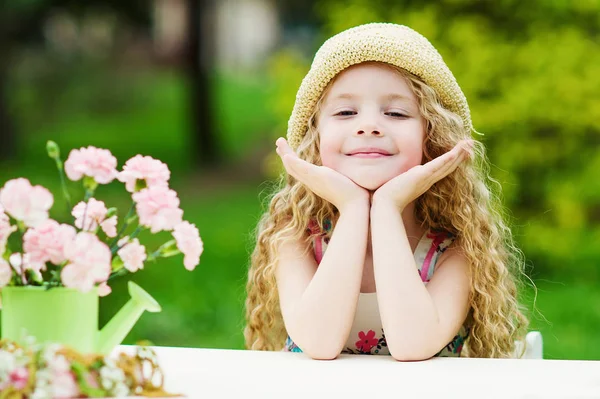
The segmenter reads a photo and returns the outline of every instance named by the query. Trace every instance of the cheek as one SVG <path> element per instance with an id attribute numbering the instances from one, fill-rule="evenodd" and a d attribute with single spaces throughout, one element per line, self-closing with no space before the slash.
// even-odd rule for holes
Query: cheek
<path id="1" fill-rule="evenodd" d="M 416 166 L 421 165 L 422 165 L 423 157 L 422 148 L 423 147 L 419 146 L 415 148 L 415 151 L 410 154 L 408 154 L 406 165 L 405 164 L 402 172 L 404 172 Z"/>
<path id="2" fill-rule="evenodd" d="M 320 154 L 322 163 L 324 166 L 331 167 L 335 166 L 337 157 L 340 151 L 340 144 L 330 138 L 321 138 L 320 145 Z"/>
<path id="3" fill-rule="evenodd" d="M 424 142 L 423 144 L 424 136 L 421 134 L 419 134 L 416 128 L 413 136 L 412 134 L 409 139 L 401 140 L 402 142 L 397 143 L 403 154 L 408 168 L 418 165 L 422 164 L 423 158 Z"/>
<path id="4" fill-rule="evenodd" d="M 415 150 L 413 154 L 411 154 L 410 160 L 410 164 L 413 165 L 421 165 L 423 162 L 424 155 L 423 154 L 423 145 L 419 145 L 415 147 Z"/>
<path id="5" fill-rule="evenodd" d="M 395 176 L 404 173 L 414 167 L 422 164 L 423 154 L 423 148 L 421 144 L 413 141 L 409 143 L 405 141 L 402 145 L 403 150 L 401 150 L 399 155 L 391 168 L 390 173 Z"/>

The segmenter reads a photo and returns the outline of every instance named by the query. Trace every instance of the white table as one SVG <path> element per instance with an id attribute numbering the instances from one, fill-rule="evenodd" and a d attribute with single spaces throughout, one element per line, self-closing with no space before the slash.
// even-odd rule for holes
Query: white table
<path id="1" fill-rule="evenodd" d="M 343 355 L 332 361 L 315 361 L 300 353 L 165 347 L 153 346 L 165 375 L 165 387 L 168 392 L 181 393 L 190 398 L 277 398 L 316 397 L 339 398 L 355 397 L 368 398 L 412 398 L 417 397 L 496 398 L 600 398 L 600 361 L 534 360 L 500 359 L 438 358 L 420 362 L 398 362 L 389 356 Z M 119 346 L 116 351 L 131 351 L 133 346 Z"/>

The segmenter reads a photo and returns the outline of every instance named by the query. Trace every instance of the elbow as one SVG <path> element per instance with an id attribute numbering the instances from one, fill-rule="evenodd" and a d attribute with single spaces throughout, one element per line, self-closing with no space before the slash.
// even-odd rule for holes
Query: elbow
<path id="1" fill-rule="evenodd" d="M 323 337 L 299 337 L 298 341 L 294 341 L 301 351 L 314 360 L 332 360 L 338 357 L 341 352 L 341 345 L 340 345 L 332 340 L 323 339 Z"/>
<path id="2" fill-rule="evenodd" d="M 430 359 L 436 355 L 441 348 L 437 348 L 436 342 L 440 342 L 440 338 L 435 334 L 429 334 L 417 331 L 403 331 L 399 334 L 396 330 L 385 335 L 390 354 L 395 360 L 405 362 L 418 361 L 422 361 Z"/>
<path id="3" fill-rule="evenodd" d="M 339 354 L 339 353 L 334 352 L 330 351 L 318 351 L 314 352 L 313 351 L 309 352 L 305 352 L 311 359 L 316 360 L 333 360 L 337 358 Z"/>
<path id="4" fill-rule="evenodd" d="M 321 343 L 316 343 L 312 345 L 306 343 L 304 347 L 300 347 L 304 353 L 312 359 L 317 360 L 333 360 L 338 357 L 341 352 L 341 349 L 338 349 L 338 345 L 324 345 Z"/>
<path id="5" fill-rule="evenodd" d="M 345 343 L 343 336 L 336 334 L 326 333 L 320 329 L 310 328 L 299 329 L 290 323 L 287 328 L 288 334 L 292 340 L 304 354 L 315 360 L 332 360 L 338 357 L 342 350 Z"/>
<path id="6" fill-rule="evenodd" d="M 391 356 L 396 360 L 402 362 L 421 361 L 428 360 L 434 356 L 426 354 L 424 352 L 412 351 L 393 351 L 395 352 L 390 351 Z"/>
<path id="7" fill-rule="evenodd" d="M 395 360 L 403 362 L 420 361 L 431 359 L 435 354 L 431 352 L 431 350 L 427 349 L 424 343 L 419 344 L 403 345 L 390 345 L 388 340 L 388 347 L 390 354 Z"/>

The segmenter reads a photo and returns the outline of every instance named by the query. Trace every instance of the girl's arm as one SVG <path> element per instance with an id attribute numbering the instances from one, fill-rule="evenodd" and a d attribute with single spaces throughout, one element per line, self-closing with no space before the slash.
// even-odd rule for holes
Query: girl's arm
<path id="1" fill-rule="evenodd" d="M 469 307 L 469 268 L 465 257 L 455 248 L 449 248 L 442 256 L 436 266 L 436 271 L 426 287 L 419 276 L 398 206 L 390 201 L 380 200 L 375 196 L 371 210 L 371 226 L 374 272 L 381 318 L 390 354 L 397 360 L 422 360 L 430 358 L 451 341 L 466 318 Z"/>
<path id="2" fill-rule="evenodd" d="M 334 205 L 340 214 L 326 252 L 318 268 L 307 243 L 289 242 L 280 245 L 276 276 L 279 291 L 281 311 L 287 331 L 294 342 L 311 357 L 319 359 L 334 359 L 341 351 L 351 328 L 358 299 L 367 244 L 369 216 L 369 193 L 345 176 L 327 167 L 314 165 L 299 158 L 282 137 L 276 141 L 277 150 L 288 173 L 299 181 L 315 194 Z"/>
<path id="3" fill-rule="evenodd" d="M 339 355 L 346 341 L 353 323 L 362 278 L 369 224 L 369 200 L 361 198 L 340 209 L 340 215 L 324 256 L 318 268 L 310 247 L 300 242 L 286 242 L 279 247 L 279 260 L 276 271 L 276 275 L 282 314 L 287 332 L 295 343 L 307 354 L 314 359 L 333 359 Z"/>
<path id="4" fill-rule="evenodd" d="M 472 156 L 473 141 L 463 140 L 450 151 L 422 165 L 418 165 L 388 181 L 374 193 L 370 212 L 374 273 L 381 318 L 390 354 L 398 360 L 422 360 L 432 357 L 452 339 L 466 318 L 469 307 L 470 278 L 468 261 L 458 250 L 449 248 L 440 258 L 433 277 L 426 287 L 420 279 L 401 216 L 402 210 L 412 211 L 409 206 L 435 183 L 450 174 L 464 161 Z"/>

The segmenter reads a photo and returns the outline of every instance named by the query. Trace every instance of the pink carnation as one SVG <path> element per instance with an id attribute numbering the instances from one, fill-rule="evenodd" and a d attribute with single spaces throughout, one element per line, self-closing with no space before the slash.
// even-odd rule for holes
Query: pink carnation
<path id="1" fill-rule="evenodd" d="M 40 264 L 44 265 L 48 261 L 56 265 L 62 264 L 66 259 L 64 252 L 65 248 L 71 244 L 75 238 L 76 231 L 72 226 L 64 224 L 60 224 L 52 219 L 48 219 L 37 227 L 29 230 L 24 234 L 23 241 L 23 249 L 29 257 L 29 261 L 35 264 Z M 43 270 L 46 267 L 42 266 Z"/>
<path id="2" fill-rule="evenodd" d="M 55 373 L 52 380 L 52 388 L 53 398 L 58 399 L 65 399 L 81 397 L 78 383 L 73 373 L 69 371 L 64 372 Z"/>
<path id="3" fill-rule="evenodd" d="M 175 191 L 161 186 L 154 186 L 142 190 L 132 195 L 133 200 L 136 202 L 136 210 L 139 217 L 140 224 L 150 228 L 151 232 L 154 233 L 164 230 L 170 231 L 178 224 L 180 223 L 183 215 L 183 211 L 179 207 L 180 202 Z"/>
<path id="4" fill-rule="evenodd" d="M 114 215 L 109 218 L 104 220 L 100 225 L 102 229 L 107 236 L 108 237 L 116 237 L 117 233 L 117 228 L 116 230 L 117 222 L 117 217 L 118 216 Z"/>
<path id="5" fill-rule="evenodd" d="M 118 180 L 126 184 L 126 190 L 132 193 L 135 192 L 135 188 L 137 180 L 145 180 L 146 187 L 159 186 L 167 187 L 170 176 L 170 172 L 166 164 L 149 156 L 136 155 L 136 156 L 128 160 L 123 167 L 123 171 L 118 174 Z"/>
<path id="6" fill-rule="evenodd" d="M 51 388 L 52 397 L 58 399 L 76 398 L 80 396 L 79 386 L 71 369 L 70 365 L 63 355 L 56 355 L 56 354 L 49 359 L 48 360 L 48 371 L 52 372 L 51 384 L 50 388 Z"/>
<path id="7" fill-rule="evenodd" d="M 32 186 L 28 179 L 21 178 L 8 181 L 0 191 L 0 202 L 5 212 L 20 221 L 24 222 L 26 226 L 33 227 L 48 219 L 48 210 L 53 206 L 53 195 L 45 188 L 38 185 Z"/>
<path id="8" fill-rule="evenodd" d="M 111 287 L 105 282 L 103 283 L 101 283 L 98 287 L 98 291 L 97 291 L 99 296 L 102 297 L 109 295 L 112 291 Z"/>
<path id="9" fill-rule="evenodd" d="M 130 237 L 124 237 L 123 239 L 119 240 L 118 244 L 120 248 L 117 253 L 123 262 L 125 268 L 129 271 L 133 273 L 140 269 L 143 269 L 144 263 L 146 259 L 146 250 L 144 246 L 140 244 L 138 239 L 134 238 L 131 242 L 128 243 Z"/>
<path id="10" fill-rule="evenodd" d="M 175 226 L 172 234 L 176 241 L 178 249 L 184 254 L 184 265 L 187 270 L 193 270 L 199 263 L 201 255 L 203 251 L 203 243 L 199 235 L 199 232 L 195 225 L 185 221 Z"/>
<path id="11" fill-rule="evenodd" d="M 85 231 L 89 231 L 94 232 L 99 224 L 108 237 L 115 237 L 117 233 L 116 229 L 117 219 L 116 215 L 106 219 L 107 209 L 104 202 L 91 198 L 90 198 L 87 204 L 83 201 L 78 203 L 72 210 L 72 215 L 76 218 L 75 223 L 76 227 Z"/>
<path id="12" fill-rule="evenodd" d="M 0 205 L 0 257 L 5 251 L 7 242 L 9 237 L 17 228 L 16 226 L 11 226 L 9 218 L 4 212 L 2 207 Z"/>
<path id="13" fill-rule="evenodd" d="M 83 292 L 91 290 L 95 284 L 106 281 L 110 275 L 111 269 L 111 252 L 108 246 L 102 242 L 93 234 L 85 232 L 80 232 L 70 246 L 65 249 L 65 254 L 67 258 L 71 263 L 64 267 L 61 273 L 61 278 L 64 285 L 71 288 L 76 288 Z"/>
<path id="14" fill-rule="evenodd" d="M 8 262 L 6 262 L 1 256 L 0 259 L 0 288 L 5 286 L 9 284 L 11 280 L 12 276 L 12 271 L 11 267 Z"/>
<path id="15" fill-rule="evenodd" d="M 16 390 L 20 390 L 24 389 L 27 385 L 29 378 L 29 370 L 25 367 L 18 367 L 11 372 L 9 376 L 9 381 L 10 379 L 11 384 Z"/>
<path id="16" fill-rule="evenodd" d="M 10 373 L 8 377 L 9 377 L 10 383 L 14 389 L 19 390 L 24 389 L 27 385 L 29 378 L 29 370 L 25 367 L 21 366 L 21 367 L 16 368 Z"/>
<path id="17" fill-rule="evenodd" d="M 38 262 L 31 262 L 29 254 L 14 253 L 9 256 L 9 263 L 12 268 L 21 279 L 21 281 L 24 285 L 27 284 L 27 280 L 25 276 L 25 270 L 32 270 L 35 274 L 37 280 L 42 279 L 41 269 L 45 269 L 45 264 Z"/>
<path id="18" fill-rule="evenodd" d="M 68 178 L 74 181 L 80 180 L 84 176 L 92 177 L 98 184 L 109 184 L 117 175 L 117 161 L 110 151 L 105 149 L 100 149 L 90 145 L 89 147 L 71 151 L 64 165 L 66 174 Z"/>
<path id="19" fill-rule="evenodd" d="M 22 269 L 23 257 L 21 253 L 14 253 L 9 256 L 9 262 L 17 274 L 21 274 L 22 273 Z M 29 259 L 26 255 L 25 260 Z"/>

